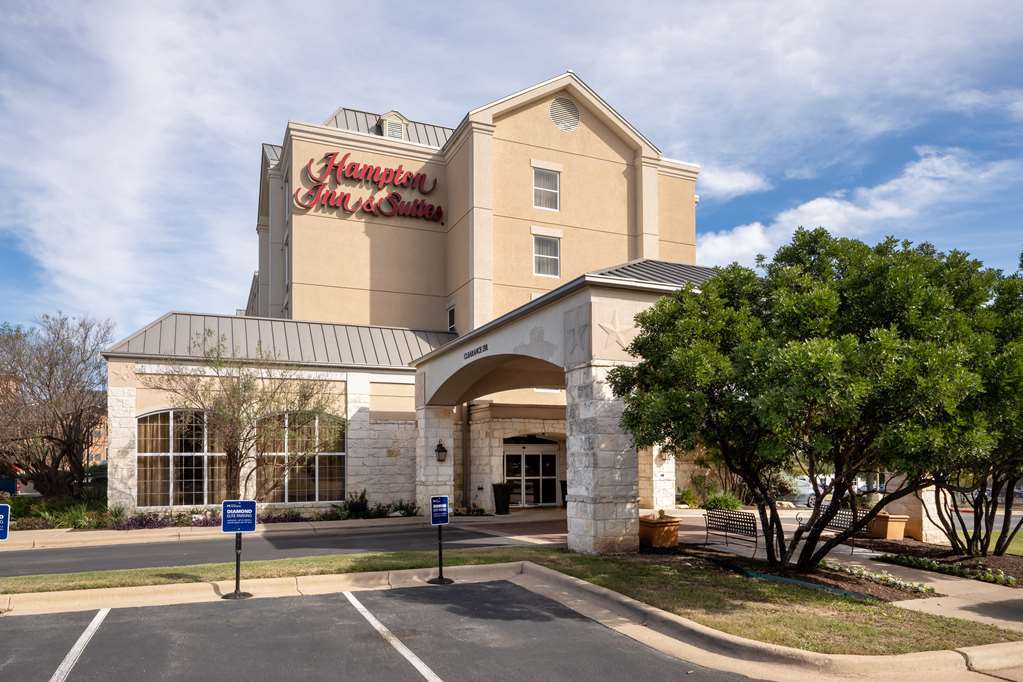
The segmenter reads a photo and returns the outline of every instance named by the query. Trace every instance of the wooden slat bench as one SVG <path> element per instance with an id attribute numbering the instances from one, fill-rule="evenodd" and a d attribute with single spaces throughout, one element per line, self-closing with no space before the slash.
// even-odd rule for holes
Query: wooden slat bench
<path id="1" fill-rule="evenodd" d="M 705 544 L 709 544 L 709 534 L 722 535 L 725 539 L 725 544 L 728 545 L 729 538 L 754 543 L 754 555 L 758 545 L 758 537 L 756 516 L 752 513 L 743 511 L 719 510 L 707 510 L 705 514 L 706 532 Z"/>

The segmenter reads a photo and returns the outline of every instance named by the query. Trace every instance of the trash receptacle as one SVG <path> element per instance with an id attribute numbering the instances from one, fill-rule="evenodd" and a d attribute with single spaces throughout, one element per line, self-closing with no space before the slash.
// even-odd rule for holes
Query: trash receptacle
<path id="1" fill-rule="evenodd" d="M 505 483 L 494 483 L 493 490 L 495 506 L 495 513 L 498 515 L 506 515 L 510 513 L 510 486 Z"/>

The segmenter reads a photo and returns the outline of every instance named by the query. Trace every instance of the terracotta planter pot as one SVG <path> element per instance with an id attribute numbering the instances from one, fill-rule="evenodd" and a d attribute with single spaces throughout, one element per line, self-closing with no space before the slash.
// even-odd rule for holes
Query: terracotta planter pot
<path id="1" fill-rule="evenodd" d="M 877 515 L 871 522 L 868 531 L 869 537 L 879 539 L 900 540 L 904 539 L 906 524 L 910 516 L 906 515 L 895 515 L 882 512 Z"/>
<path id="2" fill-rule="evenodd" d="M 640 517 L 640 547 L 665 548 L 675 547 L 678 543 L 678 531 L 680 523 L 679 519 L 668 517 L 659 519 L 654 517 Z"/>

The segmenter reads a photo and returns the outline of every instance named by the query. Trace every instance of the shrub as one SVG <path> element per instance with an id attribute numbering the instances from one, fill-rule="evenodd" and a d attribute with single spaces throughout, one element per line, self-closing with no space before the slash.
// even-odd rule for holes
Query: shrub
<path id="1" fill-rule="evenodd" d="M 404 517 L 410 517 L 417 516 L 420 510 L 417 504 L 413 501 L 406 502 L 402 498 L 390 504 L 390 512 L 395 512 Z"/>
<path id="2" fill-rule="evenodd" d="M 688 488 L 677 489 L 676 494 L 676 505 L 686 505 L 694 508 L 699 506 L 699 500 L 697 494 L 692 490 Z"/>
<path id="3" fill-rule="evenodd" d="M 126 511 L 124 507 L 119 505 L 110 506 L 107 511 L 108 518 L 112 525 L 122 522 L 126 517 Z"/>
<path id="4" fill-rule="evenodd" d="M 258 519 L 260 523 L 268 524 L 273 523 L 290 523 L 306 521 L 307 520 L 298 510 L 282 509 L 280 510 L 266 511 L 259 515 Z"/>
<path id="5" fill-rule="evenodd" d="M 741 501 L 733 494 L 727 492 L 723 492 L 709 496 L 705 501 L 703 505 L 703 509 L 714 510 L 738 510 L 741 506 Z"/>
<path id="6" fill-rule="evenodd" d="M 906 555 L 897 555 L 888 554 L 880 556 L 877 560 L 889 563 L 972 579 L 1006 586 L 1015 587 L 1018 582 L 1016 578 L 1006 574 L 1000 569 L 993 570 L 981 563 L 973 567 L 955 563 L 940 562 L 929 558 Z"/>

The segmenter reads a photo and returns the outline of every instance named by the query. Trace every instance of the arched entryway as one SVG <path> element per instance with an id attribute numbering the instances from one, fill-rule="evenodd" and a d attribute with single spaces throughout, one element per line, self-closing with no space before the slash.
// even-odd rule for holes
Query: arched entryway
<path id="1" fill-rule="evenodd" d="M 423 507 L 431 495 L 454 493 L 454 462 L 433 456 L 436 451 L 452 450 L 455 440 L 456 406 L 499 391 L 532 388 L 565 389 L 563 424 L 568 536 L 570 549 L 595 553 L 635 551 L 638 547 L 638 522 L 640 502 L 640 454 L 620 425 L 623 404 L 613 395 L 607 375 L 616 366 L 633 360 L 626 351 L 635 314 L 653 303 L 667 288 L 663 286 L 609 284 L 604 278 L 590 282 L 586 276 L 485 325 L 412 363 L 416 366 L 417 444 L 417 499 Z M 674 491 L 674 462 L 645 453 L 652 460 L 644 467 L 645 481 L 652 488 L 647 500 L 666 497 L 654 494 L 653 480 L 661 491 Z M 484 474 L 499 480 L 508 478 L 503 457 Z M 544 503 L 542 474 L 529 486 L 540 486 L 539 502 Z M 536 428 L 515 435 L 534 435 L 550 429 Z M 472 491 L 488 495 L 478 484 Z M 522 497 L 526 495 L 524 482 L 519 483 Z M 473 452 L 472 468 L 480 465 Z M 526 475 L 510 477 L 523 482 Z M 496 441 L 499 452 L 505 443 Z"/>

